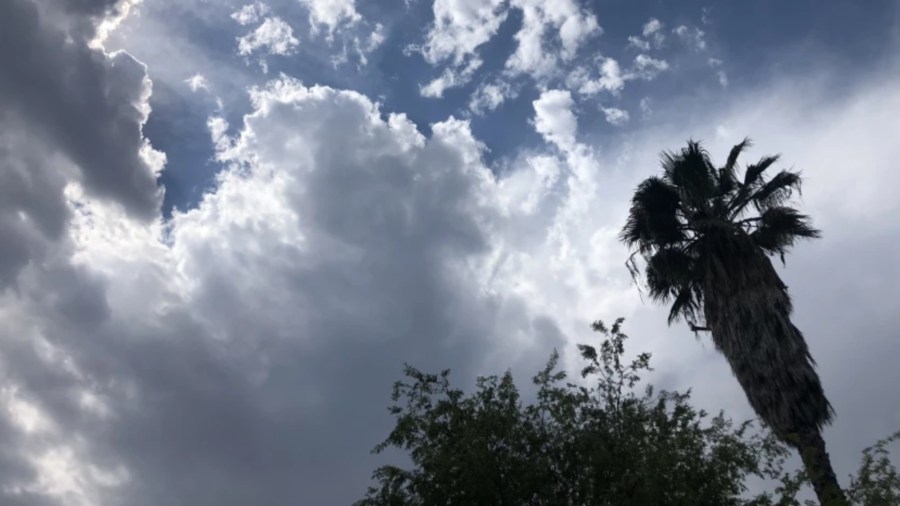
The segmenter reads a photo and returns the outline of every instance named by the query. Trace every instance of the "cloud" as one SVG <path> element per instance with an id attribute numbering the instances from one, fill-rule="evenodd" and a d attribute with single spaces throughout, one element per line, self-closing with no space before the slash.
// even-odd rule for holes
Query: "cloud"
<path id="1" fill-rule="evenodd" d="M 664 60 L 655 59 L 645 54 L 640 54 L 635 59 L 633 64 L 627 71 L 623 72 L 617 60 L 607 57 L 598 57 L 599 67 L 599 77 L 592 77 L 592 71 L 585 67 L 578 67 L 568 75 L 566 82 L 567 86 L 582 95 L 592 96 L 605 91 L 615 95 L 623 90 L 627 81 L 638 79 L 649 81 L 655 79 L 660 73 L 669 69 L 668 63 Z"/>
<path id="2" fill-rule="evenodd" d="M 518 95 L 518 91 L 511 86 L 508 82 L 502 81 L 498 81 L 491 83 L 483 83 L 475 90 L 470 98 L 469 108 L 474 114 L 479 115 L 489 111 L 493 111 L 508 99 L 514 98 Z"/>
<path id="3" fill-rule="evenodd" d="M 436 98 L 441 98 L 446 90 L 460 86 L 468 82 L 483 62 L 477 58 L 470 58 L 468 62 L 467 66 L 459 70 L 449 67 L 444 69 L 442 74 L 425 85 L 420 87 L 420 94 L 425 97 Z"/>
<path id="4" fill-rule="evenodd" d="M 506 0 L 493 0 L 486 2 L 479 0 L 435 0 L 432 7 L 435 21 L 429 28 L 425 43 L 420 47 L 414 47 L 430 64 L 437 65 L 448 62 L 450 67 L 445 69 L 442 76 L 426 86 L 434 90 L 430 96 L 440 96 L 447 87 L 456 86 L 468 81 L 475 69 L 479 67 L 482 61 L 477 52 L 479 47 L 488 41 L 495 35 L 508 13 Z"/>
<path id="5" fill-rule="evenodd" d="M 675 34 L 691 48 L 696 51 L 702 51 L 706 50 L 705 32 L 699 28 L 696 27 L 690 28 L 684 25 L 681 25 L 672 30 L 674 34 Z"/>
<path id="6" fill-rule="evenodd" d="M 204 75 L 198 73 L 189 78 L 184 81 L 189 87 L 191 91 L 196 92 L 201 89 L 209 92 L 209 85 L 208 81 Z"/>
<path id="7" fill-rule="evenodd" d="M 717 77 L 720 84 L 723 88 L 727 88 L 729 84 L 729 82 L 727 74 L 724 70 L 720 70 L 716 72 Z"/>
<path id="8" fill-rule="evenodd" d="M 651 18 L 643 27 L 642 34 L 645 38 L 659 32 L 662 28 L 662 24 L 659 20 L 655 18 Z"/>
<path id="9" fill-rule="evenodd" d="M 372 53 L 384 43 L 386 37 L 385 32 L 385 27 L 380 23 L 376 23 L 374 29 L 370 32 L 368 36 L 361 40 L 359 36 L 354 36 L 353 41 L 353 45 L 362 66 L 368 65 L 368 56 Z"/>
<path id="10" fill-rule="evenodd" d="M 225 137 L 221 118 L 211 123 L 220 161 L 230 167 L 196 210 L 176 215 L 167 227 L 136 223 L 103 202 L 75 192 L 70 240 L 73 263 L 47 273 L 34 266 L 19 278 L 20 292 L 3 294 L 4 325 L 0 338 L 4 385 L 16 385 L 10 425 L 0 425 L 5 443 L 0 460 L 19 467 L 0 474 L 0 502 L 50 503 L 155 505 L 182 502 L 198 505 L 303 502 L 320 504 L 359 497 L 375 460 L 365 454 L 387 430 L 387 416 L 378 420 L 403 361 L 431 368 L 453 366 L 463 378 L 497 349 L 514 362 L 534 346 L 541 358 L 561 338 L 554 324 L 533 313 L 515 296 L 492 295 L 484 255 L 494 244 L 493 227 L 502 221 L 494 176 L 479 160 L 484 147 L 473 138 L 465 122 L 453 119 L 432 125 L 432 136 L 426 139 L 403 115 L 383 115 L 362 95 L 281 79 L 252 92 L 253 108 L 238 136 Z M 505 331 L 528 337 L 521 347 L 508 348 L 499 338 Z M 546 335 L 550 343 L 536 346 L 533 335 Z"/>
<path id="11" fill-rule="evenodd" d="M 643 51 L 647 51 L 650 50 L 650 43 L 636 36 L 629 36 L 628 39 L 629 46 L 631 46 Z"/>
<path id="12" fill-rule="evenodd" d="M 650 51 L 652 42 L 652 47 L 659 49 L 663 47 L 665 43 L 665 36 L 662 31 L 663 25 L 657 18 L 652 18 L 642 26 L 642 37 L 636 36 L 629 36 L 628 39 L 629 46 L 634 47 L 642 51 Z"/>
<path id="13" fill-rule="evenodd" d="M 253 31 L 238 38 L 238 54 L 247 56 L 260 51 L 270 55 L 289 55 L 293 53 L 299 44 L 299 40 L 294 35 L 292 27 L 279 17 L 268 17 Z"/>
<path id="14" fill-rule="evenodd" d="M 639 110 L 640 108 L 642 118 L 646 119 L 653 115 L 652 103 L 652 99 L 648 97 L 643 97 L 639 103 Z"/>
<path id="15" fill-rule="evenodd" d="M 607 108 L 603 107 L 601 109 L 604 114 L 606 121 L 612 125 L 617 126 L 621 126 L 628 122 L 630 116 L 628 112 L 624 110 L 612 107 Z"/>
<path id="16" fill-rule="evenodd" d="M 546 2 L 534 0 L 511 0 L 510 6 L 521 10 L 523 18 L 521 27 L 514 37 L 517 43 L 516 49 L 506 62 L 506 68 L 515 73 L 525 73 L 537 78 L 545 77 L 555 72 L 558 61 L 568 61 L 574 58 L 578 50 L 590 36 L 602 32 L 595 16 L 581 9 L 577 3 L 572 0 L 557 0 Z M 545 46 L 548 31 L 556 31 L 559 48 Z"/>
<path id="17" fill-rule="evenodd" d="M 507 15 L 506 0 L 493 0 L 489 2 L 474 0 L 453 1 L 449 0 L 435 0 L 433 6 L 434 22 L 429 28 L 425 44 L 419 48 L 428 63 L 436 64 L 449 60 L 456 66 L 463 65 L 465 61 L 475 55 L 478 48 L 492 38 Z"/>
<path id="18" fill-rule="evenodd" d="M 231 14 L 231 18 L 243 26 L 257 23 L 269 13 L 269 8 L 267 4 L 258 1 L 251 4 L 248 4 L 244 6 L 239 10 Z"/>
<path id="19" fill-rule="evenodd" d="M 444 90 L 468 83 L 482 62 L 478 49 L 493 38 L 512 10 L 521 11 L 522 25 L 514 36 L 516 48 L 506 61 L 505 67 L 510 76 L 525 74 L 537 79 L 544 79 L 557 72 L 559 63 L 572 61 L 589 37 L 602 32 L 595 16 L 584 10 L 574 0 L 558 0 L 548 3 L 531 0 L 492 0 L 488 2 L 465 0 L 436 0 L 433 5 L 434 22 L 429 29 L 425 43 L 419 47 L 411 47 L 423 55 L 426 61 L 435 66 L 447 64 L 440 76 L 423 87 L 427 96 L 440 97 Z"/>
<path id="20" fill-rule="evenodd" d="M 721 59 L 710 57 L 707 61 L 708 66 L 720 69 L 716 71 L 716 75 L 720 84 L 723 88 L 727 88 L 729 84 L 728 76 L 725 70 L 720 68 L 723 65 L 723 61 Z"/>
<path id="21" fill-rule="evenodd" d="M 574 147 L 577 127 L 577 120 L 573 112 L 574 102 L 569 91 L 565 90 L 549 90 L 541 93 L 540 97 L 533 102 L 535 113 L 534 125 L 536 131 L 542 135 L 547 142 L 554 144 L 563 150 L 568 150 Z"/>
<path id="22" fill-rule="evenodd" d="M 531 373 L 566 336 L 539 307 L 570 288 L 549 289 L 539 297 L 533 293 L 552 275 L 572 269 L 558 251 L 570 219 L 584 211 L 587 159 L 574 170 L 553 156 L 532 157 L 501 184 L 481 162 L 482 147 L 463 121 L 451 119 L 434 125 L 427 139 L 403 115 L 384 115 L 364 96 L 280 79 L 252 92 L 253 111 L 236 137 L 227 137 L 223 119 L 210 122 L 220 161 L 230 167 L 196 210 L 175 215 L 167 226 L 142 224 L 84 193 L 70 193 L 72 224 L 66 235 L 72 257 L 48 272 L 32 266 L 19 278 L 20 292 L 1 295 L 5 326 L 0 335 L 4 385 L 14 385 L 1 418 L 5 444 L 0 462 L 10 462 L 1 475 L 0 497 L 23 503 L 125 504 L 228 504 L 348 501 L 359 496 L 375 460 L 365 453 L 387 431 L 387 418 L 378 418 L 403 361 L 430 368 L 451 366 L 462 379 L 503 357 L 503 364 L 525 364 Z M 560 91 L 547 94 L 536 108 L 540 128 L 574 149 L 574 116 Z"/>
<path id="23" fill-rule="evenodd" d="M 655 78 L 662 72 L 669 69 L 669 65 L 666 61 L 652 58 L 645 54 L 641 54 L 636 57 L 632 68 L 625 79 L 634 79 L 651 80 Z"/>
<path id="24" fill-rule="evenodd" d="M 622 72 L 617 60 L 607 57 L 599 57 L 600 65 L 599 64 L 600 76 L 592 79 L 590 70 L 584 67 L 578 67 L 567 77 L 567 86 L 578 91 L 582 95 L 593 95 L 603 91 L 607 91 L 613 94 L 618 94 L 625 86 L 626 77 Z"/>
<path id="25" fill-rule="evenodd" d="M 0 292 L 20 288 L 22 271 L 35 264 L 48 269 L 65 261 L 65 232 L 72 214 L 66 194 L 75 188 L 123 207 L 130 216 L 151 222 L 157 214 L 163 192 L 156 186 L 156 176 L 165 163 L 165 156 L 151 148 L 141 130 L 149 112 L 147 100 L 151 89 L 144 66 L 123 52 L 108 53 L 101 47 L 93 47 L 106 15 L 119 19 L 131 4 L 108 2 L 80 2 L 63 11 L 58 4 L 37 4 L 23 0 L 13 0 L 0 4 L 0 64 L 5 69 L 0 75 L 0 100 L 6 105 L 0 115 L 0 241 Z"/>
<path id="26" fill-rule="evenodd" d="M 141 131 L 149 111 L 146 101 L 150 93 L 145 67 L 125 52 L 108 53 L 101 47 L 91 47 L 106 16 L 120 17 L 131 2 L 89 1 L 76 2 L 64 9 L 57 3 L 34 2 L 27 0 L 8 0 L 0 4 L 0 62 L 5 70 L 0 75 L 0 100 L 6 105 L 0 119 L 4 131 L 27 132 L 28 143 L 39 151 L 51 145 L 53 153 L 64 158 L 78 175 L 78 181 L 91 193 L 120 203 L 133 215 L 146 219 L 155 218 L 163 193 L 157 186 L 155 177 L 162 168 L 164 158 L 152 150 Z M 44 198 L 60 200 L 59 190 L 47 194 Z"/>
<path id="27" fill-rule="evenodd" d="M 642 35 L 653 42 L 654 47 L 659 48 L 663 47 L 665 40 L 665 36 L 662 31 L 664 25 L 656 18 L 652 18 L 642 26 Z"/>
<path id="28" fill-rule="evenodd" d="M 355 0 L 299 0 L 299 2 L 309 10 L 309 21 L 314 33 L 322 26 L 327 27 L 329 36 L 332 36 L 337 27 L 342 24 L 352 25 L 361 20 L 361 16 L 357 11 L 355 5 Z"/>

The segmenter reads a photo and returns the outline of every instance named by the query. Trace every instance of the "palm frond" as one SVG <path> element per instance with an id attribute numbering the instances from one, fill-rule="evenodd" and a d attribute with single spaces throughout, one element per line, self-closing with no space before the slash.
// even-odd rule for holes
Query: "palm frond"
<path id="1" fill-rule="evenodd" d="M 749 165 L 746 169 L 743 182 L 740 186 L 739 190 L 732 195 L 726 209 L 732 218 L 742 215 L 745 211 L 746 207 L 751 201 L 751 197 L 755 190 L 756 190 L 765 183 L 764 172 L 780 159 L 780 155 L 770 155 L 762 158 L 754 164 Z"/>
<path id="2" fill-rule="evenodd" d="M 736 174 L 738 158 L 743 151 L 752 145 L 750 138 L 745 138 L 743 141 L 733 147 L 730 152 L 725 165 L 717 171 L 717 184 L 718 190 L 715 202 L 716 210 L 717 215 L 727 210 L 727 198 L 738 186 L 738 182 Z"/>
<path id="3" fill-rule="evenodd" d="M 758 210 L 762 212 L 770 208 L 781 206 L 791 198 L 793 190 L 801 191 L 801 186 L 802 180 L 800 174 L 786 170 L 782 170 L 769 180 L 760 185 L 751 195 L 750 199 Z"/>
<path id="4" fill-rule="evenodd" d="M 679 288 L 690 283 L 694 265 L 694 259 L 682 249 L 674 247 L 667 247 L 659 250 L 647 259 L 646 277 L 649 294 L 656 301 L 665 302 L 675 295 Z"/>
<path id="5" fill-rule="evenodd" d="M 667 247 L 660 250 L 648 258 L 645 273 L 646 284 L 649 294 L 653 300 L 664 303 L 672 301 L 669 317 L 670 324 L 681 318 L 689 320 L 695 317 L 701 306 L 702 298 L 702 292 L 699 288 L 701 279 L 695 279 L 698 272 L 696 260 L 689 249 L 678 247 Z"/>
<path id="6" fill-rule="evenodd" d="M 748 188 L 753 188 L 759 181 L 764 172 L 780 159 L 780 155 L 770 155 L 762 158 L 756 163 L 748 166 L 745 173 L 745 176 L 743 185 Z"/>
<path id="7" fill-rule="evenodd" d="M 735 173 L 736 175 L 737 162 L 738 158 L 743 151 L 752 146 L 752 140 L 748 137 L 741 142 L 733 147 L 730 152 L 727 159 L 726 164 L 724 167 L 724 172 L 732 178 L 736 178 Z"/>
<path id="8" fill-rule="evenodd" d="M 688 321 L 694 320 L 700 309 L 702 303 L 702 299 L 698 298 L 695 291 L 689 284 L 680 288 L 673 300 L 667 320 L 669 325 L 676 322 L 682 318 Z"/>
<path id="9" fill-rule="evenodd" d="M 693 206 L 703 207 L 706 201 L 714 196 L 716 187 L 716 171 L 711 162 L 708 154 L 699 142 L 689 141 L 687 147 L 677 153 L 669 152 L 663 152 L 661 156 L 661 163 L 666 181 L 678 188 L 683 198 L 690 201 Z"/>
<path id="10" fill-rule="evenodd" d="M 725 198 L 729 195 L 736 189 L 738 185 L 737 181 L 733 175 L 729 173 L 728 169 L 724 167 L 718 170 L 717 185 L 717 202 L 722 203 L 721 206 L 725 202 Z"/>
<path id="11" fill-rule="evenodd" d="M 684 240 L 685 236 L 677 212 L 681 203 L 678 190 L 667 182 L 657 177 L 652 177 L 647 179 L 638 186 L 632 199 L 632 203 L 627 221 L 619 237 L 630 248 L 636 248 L 643 253 L 649 252 L 656 248 Z"/>
<path id="12" fill-rule="evenodd" d="M 801 214 L 794 208 L 780 206 L 766 209 L 760 216 L 756 229 L 750 235 L 754 243 L 769 254 L 777 254 L 782 258 L 798 239 L 821 237 L 821 232 L 813 227 L 809 216 Z"/>

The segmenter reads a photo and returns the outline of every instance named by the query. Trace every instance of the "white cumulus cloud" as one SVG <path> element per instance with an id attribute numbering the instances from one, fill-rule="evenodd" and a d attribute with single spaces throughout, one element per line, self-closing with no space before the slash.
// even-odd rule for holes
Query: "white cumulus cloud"
<path id="1" fill-rule="evenodd" d="M 524 73 L 540 78 L 551 74 L 556 71 L 558 62 L 571 60 L 589 37 L 602 31 L 594 15 L 584 10 L 573 0 L 554 0 L 547 2 L 535 0 L 511 0 L 511 6 L 520 9 L 523 17 L 522 26 L 515 36 L 517 47 L 505 64 L 513 72 Z M 551 40 L 556 39 L 560 47 L 558 49 L 544 43 L 547 38 Z"/>
<path id="2" fill-rule="evenodd" d="M 429 27 L 425 43 L 420 47 L 413 48 L 420 52 L 428 63 L 436 66 L 444 63 L 448 65 L 440 76 L 423 87 L 424 96 L 440 97 L 445 89 L 467 83 L 482 62 L 477 52 L 479 47 L 491 39 L 507 16 L 508 9 L 506 0 L 491 0 L 487 2 L 479 0 L 435 0 L 433 4 L 434 23 Z"/>
<path id="3" fill-rule="evenodd" d="M 504 64 L 510 76 L 525 74 L 537 79 L 544 79 L 560 71 L 559 65 L 573 60 L 580 49 L 590 37 L 602 32 L 595 15 L 583 8 L 574 0 L 554 0 L 550 3 L 533 0 L 492 0 L 488 1 L 460 0 L 436 0 L 433 4 L 434 22 L 429 28 L 423 45 L 410 47 L 422 54 L 427 62 L 437 67 L 446 65 L 440 76 L 423 87 L 428 96 L 439 97 L 446 88 L 461 86 L 469 82 L 482 62 L 478 49 L 492 39 L 513 10 L 522 15 L 522 25 L 514 36 L 516 47 Z"/>
<path id="4" fill-rule="evenodd" d="M 648 37 L 654 34 L 659 32 L 662 28 L 662 24 L 659 20 L 655 18 L 651 18 L 644 26 L 643 24 L 642 34 L 644 37 Z"/>
<path id="5" fill-rule="evenodd" d="M 209 83 L 205 76 L 199 73 L 192 76 L 184 81 L 193 92 L 197 92 L 199 90 L 204 90 L 209 91 Z"/>
<path id="6" fill-rule="evenodd" d="M 648 22 L 643 25 L 642 29 L 641 36 L 629 36 L 628 39 L 629 46 L 634 47 L 642 51 L 649 51 L 653 47 L 657 49 L 662 48 L 665 43 L 665 36 L 662 30 L 663 26 L 662 22 L 655 18 L 651 18 Z"/>
<path id="7" fill-rule="evenodd" d="M 330 37 L 341 23 L 351 25 L 361 20 L 361 16 L 356 9 L 355 0 L 299 0 L 299 2 L 309 10 L 309 21 L 314 33 L 322 26 L 327 28 Z"/>
<path id="8" fill-rule="evenodd" d="M 669 69 L 669 65 L 665 60 L 655 59 L 645 54 L 641 54 L 635 57 L 633 67 L 627 77 L 630 79 L 636 79 L 651 80 L 657 77 L 660 73 Z"/>
<path id="9" fill-rule="evenodd" d="M 255 30 L 243 36 L 238 38 L 238 53 L 247 56 L 257 52 L 273 55 L 288 55 L 293 53 L 299 44 L 299 40 L 294 35 L 292 27 L 279 17 L 270 17 L 265 19 Z"/>
<path id="10" fill-rule="evenodd" d="M 649 42 L 639 37 L 635 36 L 629 36 L 627 40 L 628 40 L 629 45 L 643 51 L 649 51 L 651 47 Z"/>
<path id="11" fill-rule="evenodd" d="M 629 121 L 630 117 L 629 113 L 626 111 L 618 108 L 610 107 L 603 107 L 601 109 L 604 114 L 606 121 L 612 125 L 617 126 L 623 125 Z"/>
<path id="12" fill-rule="evenodd" d="M 502 81 L 496 81 L 498 82 L 484 83 L 478 87 L 470 98 L 469 109 L 474 113 L 478 115 L 494 110 L 507 100 L 517 96 L 517 90 L 512 87 L 508 82 Z"/>
<path id="13" fill-rule="evenodd" d="M 251 4 L 247 4 L 237 11 L 231 14 L 231 18 L 241 25 L 245 25 L 254 24 L 260 21 L 269 12 L 269 8 L 267 4 L 258 1 Z"/>
<path id="14" fill-rule="evenodd" d="M 635 58 L 631 67 L 624 72 L 617 60 L 609 57 L 600 57 L 595 60 L 599 63 L 596 70 L 584 66 L 578 67 L 567 76 L 566 84 L 571 89 L 576 90 L 579 94 L 590 96 L 603 92 L 607 92 L 617 96 L 624 88 L 627 82 L 636 79 L 653 80 L 661 73 L 669 69 L 668 63 L 664 60 L 653 58 L 645 54 L 640 54 Z"/>
<path id="15" fill-rule="evenodd" d="M 544 137 L 546 141 L 554 144 L 563 150 L 569 150 L 575 146 L 577 124 L 577 120 L 573 110 L 574 102 L 569 91 L 565 90 L 549 90 L 541 93 L 540 97 L 533 102 L 535 113 L 535 130 Z"/>
<path id="16" fill-rule="evenodd" d="M 593 78 L 591 69 L 584 67 L 577 67 L 567 78 L 567 84 L 570 88 L 575 89 L 580 93 L 586 95 L 593 95 L 603 91 L 609 92 L 613 94 L 618 94 L 624 87 L 627 76 L 623 74 L 620 66 L 617 60 L 609 57 L 599 59 L 599 76 Z"/>

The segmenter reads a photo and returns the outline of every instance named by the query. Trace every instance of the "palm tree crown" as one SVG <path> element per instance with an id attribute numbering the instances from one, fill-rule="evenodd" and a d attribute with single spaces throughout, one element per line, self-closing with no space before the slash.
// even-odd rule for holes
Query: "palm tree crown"
<path id="1" fill-rule="evenodd" d="M 693 324 L 701 314 L 704 298 L 704 285 L 710 270 L 723 267 L 725 259 L 748 248 L 767 254 L 784 255 L 798 238 L 816 238 L 820 236 L 808 217 L 787 206 L 794 191 L 800 192 L 801 179 L 798 173 L 783 169 L 769 179 L 764 174 L 778 160 L 779 156 L 767 156 L 747 167 L 741 179 L 738 173 L 737 158 L 750 144 L 750 140 L 746 139 L 732 149 L 724 167 L 715 168 L 700 143 L 692 141 L 678 153 L 666 152 L 662 154 L 662 175 L 646 179 L 635 191 L 627 223 L 619 237 L 634 251 L 628 265 L 636 274 L 635 253 L 646 259 L 646 283 L 650 296 L 657 302 L 672 303 L 669 318 L 670 324 L 682 317 Z"/>

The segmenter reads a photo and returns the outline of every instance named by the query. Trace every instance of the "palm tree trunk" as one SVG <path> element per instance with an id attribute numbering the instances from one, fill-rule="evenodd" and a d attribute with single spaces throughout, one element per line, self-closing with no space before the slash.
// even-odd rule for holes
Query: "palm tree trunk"
<path id="1" fill-rule="evenodd" d="M 824 506 L 849 506 L 849 503 L 840 487 L 830 461 L 830 457 L 826 451 L 825 442 L 818 431 L 810 431 L 796 435 L 797 446 L 808 475 L 820 504 Z"/>
<path id="2" fill-rule="evenodd" d="M 707 267 L 704 291 L 704 312 L 716 348 L 723 353 L 755 412 L 783 441 L 798 449 L 821 506 L 849 506 L 834 474 L 820 429 L 831 421 L 833 412 L 824 392 L 802 332 L 790 321 L 791 303 L 787 288 L 778 276 L 768 258 L 740 241 L 745 238 L 735 238 L 728 253 L 712 258 Z"/>

